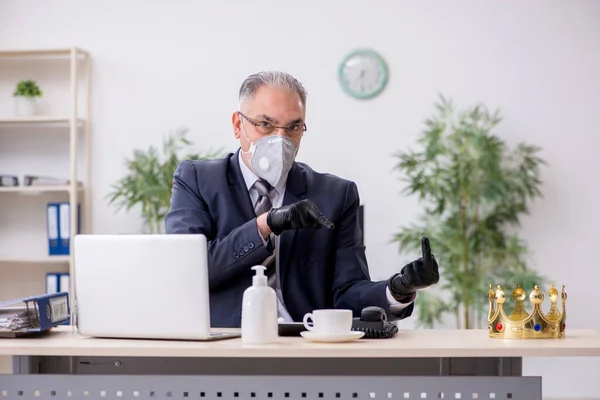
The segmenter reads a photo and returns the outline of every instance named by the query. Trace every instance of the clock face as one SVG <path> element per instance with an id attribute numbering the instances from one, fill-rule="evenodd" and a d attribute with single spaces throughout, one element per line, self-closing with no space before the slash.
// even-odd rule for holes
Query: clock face
<path id="1" fill-rule="evenodd" d="M 354 97 L 364 99 L 375 97 L 383 90 L 387 83 L 388 77 L 388 72 L 386 64 L 382 57 L 372 50 L 358 50 L 348 55 L 343 61 L 340 66 L 338 75 L 341 85 L 345 92 Z"/>

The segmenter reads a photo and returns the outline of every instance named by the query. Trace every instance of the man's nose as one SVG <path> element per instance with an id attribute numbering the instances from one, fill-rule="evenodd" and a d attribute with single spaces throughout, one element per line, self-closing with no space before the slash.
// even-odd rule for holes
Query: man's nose
<path id="1" fill-rule="evenodd" d="M 276 135 L 283 136 L 286 134 L 285 128 L 281 127 L 276 127 L 274 132 L 275 132 Z"/>

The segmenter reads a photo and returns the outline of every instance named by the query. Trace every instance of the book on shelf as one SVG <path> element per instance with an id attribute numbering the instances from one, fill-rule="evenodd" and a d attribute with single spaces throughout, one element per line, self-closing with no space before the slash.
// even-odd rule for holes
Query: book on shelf
<path id="1" fill-rule="evenodd" d="M 62 292 L 69 292 L 70 286 L 70 274 L 67 272 L 52 272 L 46 274 L 46 294 L 52 294 Z"/>
<path id="2" fill-rule="evenodd" d="M 48 253 L 50 256 L 63 255 L 70 255 L 70 202 L 53 202 L 47 204 L 47 210 L 46 214 L 47 222 Z M 77 234 L 80 233 L 80 224 L 81 220 L 80 215 L 81 208 L 78 204 L 77 217 Z"/>
<path id="3" fill-rule="evenodd" d="M 19 185 L 19 180 L 17 176 L 11 175 L 0 175 L 0 187 L 14 187 Z"/>
<path id="4" fill-rule="evenodd" d="M 26 186 L 66 186 L 70 185 L 70 180 L 66 179 L 62 179 L 53 177 L 43 176 L 29 175 L 25 175 L 23 179 L 23 185 Z M 78 182 L 78 185 L 81 185 L 81 182 Z"/>
<path id="5" fill-rule="evenodd" d="M 24 175 L 22 181 L 22 185 L 18 175 L 0 174 L 0 187 L 15 187 L 19 186 L 24 187 L 35 187 L 70 186 L 71 180 L 67 179 L 62 179 L 54 177 L 30 175 Z M 78 187 L 82 187 L 82 182 L 77 182 Z"/>

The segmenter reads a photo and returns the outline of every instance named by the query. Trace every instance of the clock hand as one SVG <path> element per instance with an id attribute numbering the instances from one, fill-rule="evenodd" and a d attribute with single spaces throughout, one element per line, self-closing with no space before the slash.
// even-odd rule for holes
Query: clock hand
<path id="1" fill-rule="evenodd" d="M 361 91 L 364 91 L 364 79 L 366 71 L 364 70 L 362 70 L 360 76 L 361 87 Z"/>

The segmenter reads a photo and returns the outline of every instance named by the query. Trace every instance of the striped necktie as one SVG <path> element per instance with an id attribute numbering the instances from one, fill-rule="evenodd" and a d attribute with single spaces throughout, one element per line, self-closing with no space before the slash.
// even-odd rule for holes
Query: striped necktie
<path id="1" fill-rule="evenodd" d="M 255 182 L 254 186 L 258 193 L 258 199 L 254 207 L 255 214 L 258 216 L 268 211 L 272 208 L 272 204 L 270 198 L 270 193 L 272 186 L 267 182 L 261 179 Z"/>
<path id="2" fill-rule="evenodd" d="M 255 182 L 254 186 L 258 193 L 258 198 L 254 208 L 256 216 L 262 215 L 264 213 L 269 211 L 272 207 L 270 196 L 270 192 L 273 188 L 269 183 L 264 180 L 260 179 Z M 276 266 L 275 251 L 273 254 L 265 259 L 262 263 L 266 268 L 266 274 L 268 278 L 269 287 L 276 288 Z M 274 242 L 274 238 L 271 234 L 271 241 Z"/>

